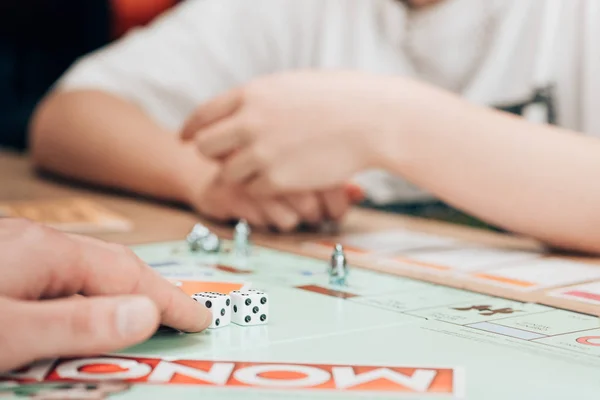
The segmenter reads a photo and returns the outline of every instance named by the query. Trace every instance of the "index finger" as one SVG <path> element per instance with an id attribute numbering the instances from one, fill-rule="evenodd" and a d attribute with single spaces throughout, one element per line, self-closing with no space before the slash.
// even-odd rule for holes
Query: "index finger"
<path id="1" fill-rule="evenodd" d="M 0 246 L 3 254 L 2 275 L 0 282 L 0 295 L 25 300 L 37 300 L 43 298 L 58 298 L 79 294 L 94 296 L 139 294 L 150 298 L 160 311 L 162 323 L 171 327 L 185 331 L 200 331 L 210 324 L 210 312 L 196 302 L 145 264 L 126 247 L 107 243 L 95 239 L 65 234 L 31 222 L 16 220 L 0 221 Z"/>
<path id="2" fill-rule="evenodd" d="M 182 140 L 187 141 L 193 139 L 198 131 L 205 127 L 214 123 L 234 113 L 241 106 L 243 98 L 243 93 L 242 89 L 234 89 L 219 96 L 198 107 L 183 127 L 181 134 Z"/>
<path id="3" fill-rule="evenodd" d="M 81 262 L 77 267 L 86 269 L 85 277 L 81 283 L 81 293 L 88 295 L 114 295 L 135 294 L 147 296 L 156 304 L 160 312 L 162 324 L 186 332 L 198 332 L 208 327 L 211 321 L 210 312 L 173 284 L 169 282 L 148 266 L 131 251 L 127 248 L 102 242 L 91 238 L 72 235 L 72 239 L 81 244 Z"/>

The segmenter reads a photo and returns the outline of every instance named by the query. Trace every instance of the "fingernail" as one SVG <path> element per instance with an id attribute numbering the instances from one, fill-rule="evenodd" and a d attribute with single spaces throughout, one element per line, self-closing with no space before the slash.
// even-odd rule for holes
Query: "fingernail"
<path id="1" fill-rule="evenodd" d="M 205 318 L 202 325 L 203 329 L 206 329 L 212 322 L 212 315 L 211 311 L 205 308 L 201 305 L 199 303 L 199 306 L 204 308 L 204 318 Z"/>
<path id="2" fill-rule="evenodd" d="M 212 315 L 211 311 L 202 304 L 197 302 L 195 302 L 198 308 L 199 308 L 198 313 L 198 319 L 199 321 L 197 326 L 200 327 L 196 329 L 202 330 L 206 329 L 212 322 Z M 201 319 L 203 315 L 203 318 L 201 324 L 200 322 L 200 317 Z"/>
<path id="3" fill-rule="evenodd" d="M 125 337 L 138 336 L 151 330 L 155 322 L 156 308 L 150 299 L 143 297 L 129 299 L 124 301 L 118 306 L 116 314 L 116 320 L 117 328 L 121 336 Z"/>

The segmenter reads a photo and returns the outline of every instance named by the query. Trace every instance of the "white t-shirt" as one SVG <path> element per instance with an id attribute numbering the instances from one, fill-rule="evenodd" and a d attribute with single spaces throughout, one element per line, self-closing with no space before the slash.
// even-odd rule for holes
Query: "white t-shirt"
<path id="1" fill-rule="evenodd" d="M 116 43 L 82 59 L 61 79 L 60 86 L 65 90 L 92 88 L 110 92 L 137 104 L 160 124 L 174 132 L 178 130 L 195 107 L 216 95 L 259 76 L 280 71 L 305 68 L 335 69 L 340 68 L 417 77 L 460 94 L 470 101 L 491 106 L 508 105 L 529 100 L 538 85 L 553 85 L 558 124 L 587 134 L 600 136 L 600 113 L 595 112 L 600 81 L 595 75 L 600 69 L 600 46 L 593 44 L 600 36 L 600 0 L 446 0 L 438 5 L 418 11 L 410 10 L 396 0 L 188 0 L 146 28 L 138 29 Z M 428 199 L 428 195 L 397 177 L 392 177 L 381 171 L 367 171 L 356 178 L 374 202 L 383 203 Z"/>

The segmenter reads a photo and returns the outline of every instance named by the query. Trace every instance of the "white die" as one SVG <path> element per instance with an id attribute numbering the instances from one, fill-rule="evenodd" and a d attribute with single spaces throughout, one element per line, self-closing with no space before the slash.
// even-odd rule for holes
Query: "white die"
<path id="1" fill-rule="evenodd" d="M 231 298 L 232 310 L 231 318 L 233 323 L 243 326 L 247 326 L 264 325 L 268 323 L 269 317 L 269 301 L 268 296 L 266 293 L 256 290 L 249 290 L 245 291 L 234 291 L 230 293 Z"/>
<path id="2" fill-rule="evenodd" d="M 229 325 L 231 322 L 231 300 L 230 296 L 224 294 L 213 292 L 201 292 L 193 295 L 192 298 L 196 301 L 204 305 L 212 313 L 212 322 L 209 328 L 211 329 L 223 327 Z"/>

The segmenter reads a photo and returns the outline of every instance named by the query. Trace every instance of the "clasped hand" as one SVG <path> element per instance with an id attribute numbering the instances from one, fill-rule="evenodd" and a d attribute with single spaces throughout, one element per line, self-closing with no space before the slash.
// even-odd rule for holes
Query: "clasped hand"
<path id="1" fill-rule="evenodd" d="M 389 88 L 389 82 L 384 78 L 356 72 L 306 72 L 284 73 L 257 79 L 244 86 L 230 91 L 199 107 L 186 124 L 181 135 L 184 140 L 193 141 L 201 154 L 221 164 L 221 179 L 228 184 L 243 185 L 252 196 L 286 195 L 308 191 L 337 190 L 344 187 L 354 174 L 369 167 L 376 167 L 380 160 L 391 115 L 398 115 L 396 92 Z"/>

